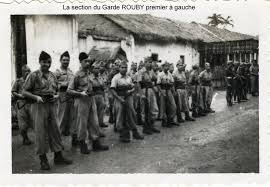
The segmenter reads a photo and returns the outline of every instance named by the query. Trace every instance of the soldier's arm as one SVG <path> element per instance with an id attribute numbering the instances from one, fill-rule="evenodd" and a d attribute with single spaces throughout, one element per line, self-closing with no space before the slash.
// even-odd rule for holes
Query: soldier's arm
<path id="1" fill-rule="evenodd" d="M 42 98 L 40 96 L 36 95 L 31 92 L 32 91 L 35 79 L 34 76 L 35 76 L 34 74 L 30 74 L 26 79 L 25 84 L 24 82 L 22 94 L 25 98 L 27 98 L 37 101 L 39 103 L 43 102 Z"/>
<path id="2" fill-rule="evenodd" d="M 71 80 L 68 86 L 67 90 L 67 94 L 72 95 L 70 96 L 79 97 L 84 96 L 87 94 L 84 92 L 82 92 L 75 90 L 75 85 L 76 77 L 74 76 Z"/>
<path id="3" fill-rule="evenodd" d="M 19 99 L 23 99 L 25 97 L 23 95 L 18 92 L 18 85 L 19 87 L 18 83 L 19 85 L 18 79 L 14 84 L 12 88 L 12 95 L 16 97 L 15 98 Z"/>

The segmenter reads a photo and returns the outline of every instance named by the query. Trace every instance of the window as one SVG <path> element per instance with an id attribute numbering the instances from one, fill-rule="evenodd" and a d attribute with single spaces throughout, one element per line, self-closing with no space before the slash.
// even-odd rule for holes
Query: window
<path id="1" fill-rule="evenodd" d="M 158 54 L 156 53 L 152 53 L 151 55 L 151 59 L 154 61 L 158 61 Z"/>
<path id="2" fill-rule="evenodd" d="M 180 59 L 185 63 L 185 56 L 184 55 L 180 55 Z"/>

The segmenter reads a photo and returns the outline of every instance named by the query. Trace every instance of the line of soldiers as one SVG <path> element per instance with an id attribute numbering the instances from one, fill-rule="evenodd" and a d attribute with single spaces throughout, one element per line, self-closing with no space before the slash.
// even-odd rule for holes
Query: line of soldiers
<path id="1" fill-rule="evenodd" d="M 61 135 L 67 136 L 71 135 L 72 139 L 71 143 L 73 147 L 79 146 L 81 154 L 89 154 L 90 152 L 87 142 L 92 142 L 92 151 L 105 151 L 110 148 L 100 141 L 105 135 L 100 128 L 109 127 L 104 122 L 104 116 L 108 105 L 109 115 L 109 122 L 114 124 L 114 129 L 119 135 L 119 141 L 126 143 L 130 143 L 132 134 L 133 139 L 143 140 L 144 136 L 138 131 L 138 124 L 143 126 L 143 134 L 148 135 L 160 132 L 155 123 L 158 119 L 162 121 L 162 126 L 169 128 L 176 126 L 185 121 L 195 121 L 195 117 L 204 116 L 215 111 L 210 108 L 213 94 L 212 81 L 212 75 L 209 62 L 205 64 L 205 70 L 200 73 L 197 65 L 193 66 L 192 71 L 188 77 L 185 70 L 186 64 L 180 60 L 176 64 L 177 70 L 172 70 L 172 66 L 167 61 L 160 67 L 157 62 L 147 61 L 140 63 L 138 69 L 134 62 L 131 67 L 131 71 L 127 73 L 127 62 L 123 60 L 116 60 L 110 67 L 110 72 L 106 73 L 106 63 L 96 61 L 83 52 L 79 54 L 80 68 L 75 74 L 69 69 L 70 57 L 67 51 L 60 56 L 61 67 L 53 73 L 49 70 L 51 65 L 51 56 L 43 50 L 39 57 L 40 68 L 32 73 L 26 64 L 22 69 L 23 77 L 17 80 L 13 86 L 12 93 L 16 100 L 18 120 L 24 146 L 32 143 L 27 134 L 28 128 L 34 128 L 36 140 L 35 142 L 40 160 L 41 170 L 47 170 L 51 169 L 46 155 L 50 149 L 54 154 L 54 161 L 56 165 L 70 164 L 73 162 L 62 155 L 63 145 Z M 190 108 L 188 90 L 191 90 L 192 101 Z"/>
<path id="2" fill-rule="evenodd" d="M 235 102 L 240 103 L 240 102 L 244 102 L 248 100 L 247 95 L 249 93 L 253 96 L 258 96 L 259 90 L 259 68 L 258 64 L 256 60 L 253 60 L 252 64 L 246 63 L 234 63 L 230 61 L 227 63 L 226 76 L 226 80 L 227 90 L 226 94 L 227 104 L 228 106 L 232 106 L 234 101 Z"/>

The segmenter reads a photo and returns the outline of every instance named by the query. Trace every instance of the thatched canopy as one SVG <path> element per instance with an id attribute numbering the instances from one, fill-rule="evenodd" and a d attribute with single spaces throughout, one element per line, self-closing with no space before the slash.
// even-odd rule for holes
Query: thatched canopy
<path id="1" fill-rule="evenodd" d="M 111 47 L 104 47 L 100 48 L 94 47 L 90 50 L 89 54 L 91 59 L 93 59 L 97 61 L 102 61 L 106 62 L 106 63 L 115 61 L 117 58 L 123 60 L 127 60 L 126 55 L 126 54 L 122 48 L 120 47 L 113 48 Z"/>
<path id="2" fill-rule="evenodd" d="M 194 22 L 190 23 L 181 22 L 181 21 L 158 17 L 153 16 L 144 14 L 135 15 L 127 14 L 118 14 L 114 15 L 110 14 L 104 15 L 78 15 L 77 19 L 79 23 L 79 37 L 86 37 L 87 35 L 91 35 L 97 37 L 103 37 L 110 38 L 110 40 L 119 40 L 126 39 L 131 33 L 134 37 L 136 41 L 164 41 L 168 42 L 187 41 L 200 41 L 206 43 L 213 43 L 226 42 L 239 41 L 254 40 L 258 41 L 258 38 L 250 35 L 230 31 L 226 29 L 222 29 L 204 24 Z"/>
<path id="3" fill-rule="evenodd" d="M 124 39 L 130 34 L 134 35 L 135 40 L 154 41 L 165 41 L 169 42 L 176 41 L 193 41 L 198 39 L 180 27 L 173 21 L 168 19 L 156 17 L 149 15 L 133 15 L 127 14 L 123 15 L 119 14 L 115 15 L 109 14 L 111 15 L 83 15 L 77 16 L 79 24 L 79 35 L 81 36 L 89 34 L 92 35 L 107 36 Z"/>

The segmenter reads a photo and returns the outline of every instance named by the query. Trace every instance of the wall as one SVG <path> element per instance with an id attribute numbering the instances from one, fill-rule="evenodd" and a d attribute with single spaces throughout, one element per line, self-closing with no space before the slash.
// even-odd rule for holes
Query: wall
<path id="1" fill-rule="evenodd" d="M 49 53 L 52 57 L 52 62 L 51 71 L 53 71 L 60 66 L 60 61 L 59 63 L 60 56 L 65 50 L 69 51 L 71 57 L 70 68 L 75 71 L 78 70 L 79 65 L 78 56 L 79 52 L 78 47 L 78 26 L 74 16 L 63 16 L 59 15 L 55 16 L 49 15 L 50 16 L 40 15 L 35 15 L 33 16 L 26 16 L 25 21 L 26 30 L 27 52 L 27 63 L 31 69 L 31 70 L 35 70 L 39 68 L 38 60 L 40 52 L 43 50 Z"/>
<path id="2" fill-rule="evenodd" d="M 185 44 L 183 43 L 179 43 L 163 44 L 163 45 L 155 43 L 147 42 L 149 43 L 139 44 L 135 44 L 133 48 L 134 49 L 129 49 L 130 58 L 129 60 L 133 61 L 138 62 L 142 60 L 146 57 L 151 56 L 152 53 L 157 53 L 159 59 L 163 61 L 161 62 L 167 61 L 176 65 L 177 61 L 180 59 L 180 55 L 184 55 L 185 57 L 185 62 L 187 65 L 187 69 L 191 69 L 193 64 L 199 64 L 199 53 L 197 50 L 197 45 L 193 45 L 190 43 Z"/>
<path id="3" fill-rule="evenodd" d="M 106 47 L 110 47 L 115 48 L 120 46 L 121 44 L 120 42 L 114 41 L 108 41 L 100 40 L 92 39 L 94 38 L 90 35 L 88 36 L 86 37 L 88 38 L 79 38 L 79 52 L 84 52 L 89 53 L 91 49 L 95 46 L 98 48 Z"/>

